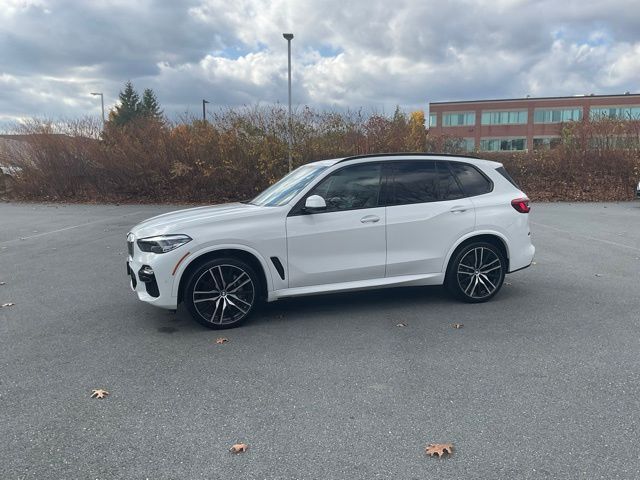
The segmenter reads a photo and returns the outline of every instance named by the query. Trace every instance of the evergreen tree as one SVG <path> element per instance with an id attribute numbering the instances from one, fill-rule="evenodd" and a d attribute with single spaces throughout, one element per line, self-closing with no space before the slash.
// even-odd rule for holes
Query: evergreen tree
<path id="1" fill-rule="evenodd" d="M 119 104 L 110 112 L 109 121 L 115 125 L 122 126 L 140 116 L 141 108 L 141 102 L 138 94 L 134 89 L 130 80 L 125 85 L 125 89 L 119 93 Z"/>
<path id="2" fill-rule="evenodd" d="M 120 127 L 140 118 L 152 119 L 163 124 L 163 112 L 157 99 L 152 89 L 145 89 L 143 93 L 142 100 L 135 90 L 132 83 L 128 81 L 119 95 L 119 102 L 109 114 L 109 125 Z"/>
<path id="3" fill-rule="evenodd" d="M 155 94 L 152 89 L 148 88 L 144 90 L 141 104 L 140 105 L 140 111 L 141 115 L 145 117 L 150 118 L 161 121 L 162 119 L 163 112 L 160 108 L 160 106 Z"/>

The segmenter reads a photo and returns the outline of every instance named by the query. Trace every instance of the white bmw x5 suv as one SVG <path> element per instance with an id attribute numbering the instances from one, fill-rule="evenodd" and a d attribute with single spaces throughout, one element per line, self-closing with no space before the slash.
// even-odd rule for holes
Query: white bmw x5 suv
<path id="1" fill-rule="evenodd" d="M 133 227 L 127 237 L 128 251 L 127 271 L 139 299 L 162 308 L 175 309 L 182 301 L 195 320 L 210 328 L 230 328 L 243 322 L 261 302 L 294 296 L 392 286 L 443 285 L 465 302 L 485 302 L 499 292 L 506 274 L 530 266 L 535 250 L 530 238 L 529 201 L 500 163 L 469 157 L 438 154 L 378 154 L 319 161 L 301 166 L 248 202 L 187 209 L 156 216 Z"/>

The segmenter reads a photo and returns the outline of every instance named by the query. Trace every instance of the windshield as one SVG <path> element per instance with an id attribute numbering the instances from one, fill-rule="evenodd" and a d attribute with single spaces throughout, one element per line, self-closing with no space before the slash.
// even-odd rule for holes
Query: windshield
<path id="1" fill-rule="evenodd" d="M 309 184 L 315 178 L 328 167 L 327 165 L 309 164 L 300 167 L 287 175 L 261 193 L 249 203 L 260 206 L 280 206 L 286 204 Z"/>

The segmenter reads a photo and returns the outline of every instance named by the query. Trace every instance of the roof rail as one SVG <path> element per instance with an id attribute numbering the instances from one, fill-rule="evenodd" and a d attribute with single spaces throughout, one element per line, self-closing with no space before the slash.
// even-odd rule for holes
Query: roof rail
<path id="1" fill-rule="evenodd" d="M 453 157 L 464 158 L 479 159 L 481 158 L 474 155 L 443 153 L 408 152 L 394 152 L 388 153 L 365 154 L 346 157 L 341 159 L 336 163 L 341 163 L 350 160 L 378 157 L 389 156 L 423 156 L 428 158 L 431 157 Z"/>

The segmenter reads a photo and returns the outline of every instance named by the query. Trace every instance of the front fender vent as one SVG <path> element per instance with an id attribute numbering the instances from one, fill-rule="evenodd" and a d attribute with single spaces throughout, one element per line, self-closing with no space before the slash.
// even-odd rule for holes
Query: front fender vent
<path id="1" fill-rule="evenodd" d="M 281 262 L 278 257 L 273 256 L 272 255 L 271 260 L 279 275 L 282 280 L 285 280 L 285 275 L 284 268 Z"/>

